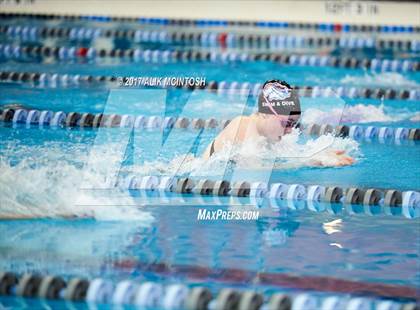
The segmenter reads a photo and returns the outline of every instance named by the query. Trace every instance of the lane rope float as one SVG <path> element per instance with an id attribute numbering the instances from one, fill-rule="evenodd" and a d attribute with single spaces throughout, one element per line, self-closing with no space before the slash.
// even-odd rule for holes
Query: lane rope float
<path id="1" fill-rule="evenodd" d="M 26 41 L 34 41 L 45 38 L 65 38 L 74 41 L 94 40 L 98 38 L 110 38 L 127 39 L 134 43 L 144 43 L 183 44 L 203 46 L 216 46 L 234 48 L 243 47 L 266 48 L 297 48 L 310 47 L 317 48 L 321 47 L 358 48 L 371 48 L 382 49 L 403 50 L 416 52 L 420 50 L 420 40 L 415 39 L 407 40 L 396 40 L 388 38 L 363 37 L 347 36 L 343 37 L 273 34 L 266 35 L 256 34 L 245 34 L 230 32 L 191 32 L 159 30 L 117 29 L 111 29 L 80 27 L 46 27 L 11 25 L 0 26 L 0 32 L 12 38 L 16 38 Z"/>
<path id="2" fill-rule="evenodd" d="M 134 77 L 99 76 L 85 75 L 76 75 L 40 72 L 24 72 L 0 71 L 0 81 L 18 83 L 29 83 L 41 87 L 49 87 L 53 88 L 60 87 L 99 85 L 119 86 L 134 79 Z M 326 98 L 336 96 L 354 99 L 360 98 L 373 99 L 401 100 L 420 101 L 420 89 L 413 89 L 409 90 L 403 89 L 366 88 L 354 87 L 335 87 L 327 86 L 323 87 L 315 86 L 294 86 L 301 97 L 318 98 Z M 214 92 L 219 95 L 230 95 L 234 96 L 238 93 L 247 96 L 258 97 L 262 84 L 236 81 L 215 81 L 213 80 L 197 86 L 193 85 L 173 86 L 167 83 L 160 86 L 146 86 L 156 88 L 160 87 L 165 88 L 183 88 L 187 90 L 202 89 L 208 90 Z"/>
<path id="3" fill-rule="evenodd" d="M 100 127 L 115 128 L 123 128 L 146 129 L 152 130 L 177 128 L 198 130 L 205 129 L 223 129 L 229 124 L 231 120 L 218 120 L 214 118 L 205 119 L 167 116 L 165 117 L 140 115 L 136 116 L 128 114 L 121 115 L 115 114 L 101 114 L 70 112 L 66 113 L 62 111 L 55 112 L 47 110 L 30 110 L 8 108 L 4 110 L 0 110 L 0 121 L 13 124 L 14 125 L 23 124 L 27 126 L 42 126 L 73 128 L 96 128 Z M 365 140 L 370 142 L 378 140 L 381 143 L 392 143 L 400 144 L 404 141 L 414 141 L 420 139 L 420 128 L 404 128 L 380 127 L 370 126 L 364 127 L 357 125 L 340 125 L 334 126 L 326 124 L 321 125 L 315 124 L 311 124 L 299 127 L 303 133 L 309 136 L 318 136 L 331 134 L 338 137 L 349 137 L 359 141 Z"/>
<path id="4" fill-rule="evenodd" d="M 392 33 L 420 33 L 420 26 L 414 25 L 364 25 L 332 23 L 313 23 L 291 22 L 269 21 L 242 21 L 232 20 L 210 19 L 183 19 L 148 17 L 131 17 L 96 15 L 66 15 L 52 14 L 30 13 L 0 13 L 3 18 L 8 19 L 24 18 L 48 21 L 49 20 L 57 20 L 76 21 L 80 20 L 96 22 L 128 22 L 164 26 L 170 26 L 223 27 L 250 27 L 273 28 L 284 29 L 315 30 L 328 33 L 347 32 L 369 32 Z"/>
<path id="5" fill-rule="evenodd" d="M 127 305 L 146 307 L 160 308 L 168 310 L 173 309 L 200 310 L 221 309 L 254 309 L 287 310 L 314 309 L 322 304 L 324 310 L 332 310 L 335 305 L 344 305 L 349 309 L 357 309 L 366 308 L 380 310 L 403 309 L 415 309 L 415 303 L 403 303 L 396 301 L 385 301 L 372 297 L 353 297 L 345 295 L 334 295 L 330 293 L 325 296 L 314 295 L 304 292 L 297 292 L 285 294 L 281 292 L 276 292 L 270 295 L 266 295 L 250 290 L 240 290 L 232 288 L 223 288 L 214 294 L 208 287 L 198 286 L 190 287 L 181 283 L 176 283 L 165 285 L 149 281 L 140 283 L 130 280 L 123 280 L 116 283 L 103 278 L 88 279 L 76 278 L 71 278 L 67 281 L 59 276 L 42 275 L 28 273 L 21 275 L 11 272 L 0 272 L 0 296 L 16 296 L 52 300 L 65 300 L 73 302 L 84 302 L 96 304 L 109 303 L 122 306 Z"/>
<path id="6" fill-rule="evenodd" d="M 117 187 L 126 190 L 137 190 L 162 194 L 167 193 L 190 194 L 201 196 L 215 196 L 248 197 L 255 200 L 262 199 L 293 201 L 306 201 L 310 210 L 317 211 L 317 204 L 321 202 L 349 205 L 376 206 L 399 208 L 404 216 L 408 218 L 415 218 L 420 216 L 420 193 L 412 190 L 402 192 L 394 189 L 356 188 L 342 188 L 338 186 L 307 185 L 295 184 L 254 182 L 238 181 L 231 183 L 225 180 L 216 181 L 209 179 L 203 179 L 195 180 L 185 177 L 174 177 L 142 176 L 129 175 L 118 182 Z M 349 213 L 354 213 L 350 209 Z M 392 213 L 392 209 L 388 212 Z"/>
<path id="7" fill-rule="evenodd" d="M 420 71 L 420 62 L 409 60 L 367 58 L 361 59 L 353 57 L 340 57 L 325 55 L 321 56 L 306 54 L 302 55 L 298 54 L 289 54 L 269 52 L 257 53 L 227 51 L 223 52 L 215 51 L 185 50 L 175 50 L 171 49 L 165 50 L 137 49 L 101 49 L 73 46 L 69 47 L 61 46 L 41 46 L 0 44 L 0 57 L 7 59 L 17 59 L 27 60 L 31 58 L 41 57 L 55 59 L 62 61 L 73 61 L 77 59 L 85 59 L 93 61 L 102 58 L 107 57 L 123 59 L 127 61 L 153 63 L 197 62 L 228 63 L 266 61 L 284 65 L 297 66 L 324 67 L 331 67 L 353 69 L 368 69 L 372 71 L 387 72 L 401 72 Z"/>

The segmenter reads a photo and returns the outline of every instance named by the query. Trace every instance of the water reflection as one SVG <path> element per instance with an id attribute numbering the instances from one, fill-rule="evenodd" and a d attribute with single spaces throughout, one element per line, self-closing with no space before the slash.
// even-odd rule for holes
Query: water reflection
<path id="1" fill-rule="evenodd" d="M 196 266 L 212 270 L 238 269 L 249 272 L 292 273 L 303 275 L 332 276 L 366 281 L 370 280 L 402 284 L 417 284 L 416 264 L 419 254 L 416 245 L 417 235 L 412 233 L 419 221 L 377 214 L 373 222 L 371 217 L 361 213 L 350 214 L 346 212 L 314 212 L 303 206 L 290 208 L 289 202 L 277 200 L 275 209 L 272 201 L 265 201 L 259 205 L 253 205 L 248 198 L 237 198 L 235 203 L 228 197 L 220 197 L 215 201 L 213 197 L 201 197 L 201 204 L 192 196 L 179 197 L 178 203 L 162 204 L 145 203 L 144 197 L 137 201 L 142 211 L 150 213 L 156 220 L 148 226 L 138 221 L 97 221 L 89 219 L 69 220 L 40 220 L 0 221 L 0 269 L 18 272 L 45 272 L 63 275 L 88 277 L 105 276 L 119 279 L 125 277 L 155 277 L 160 270 L 157 266 L 165 266 L 165 277 L 177 277 L 175 266 Z M 197 221 L 197 215 L 200 207 L 210 210 L 258 210 L 261 216 L 255 221 Z M 333 210 L 334 206 L 325 205 L 320 209 Z"/>

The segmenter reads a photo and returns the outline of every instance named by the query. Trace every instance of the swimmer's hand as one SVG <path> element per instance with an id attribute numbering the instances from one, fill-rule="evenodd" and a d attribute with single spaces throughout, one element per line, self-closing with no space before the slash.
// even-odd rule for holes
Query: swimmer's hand
<path id="1" fill-rule="evenodd" d="M 355 163 L 355 161 L 352 157 L 345 154 L 345 151 L 341 150 L 332 150 L 327 153 L 328 155 L 328 160 L 324 161 L 325 160 L 320 160 L 318 159 L 314 161 L 314 165 L 318 166 L 327 167 L 335 167 L 351 165 Z"/>
<path id="2" fill-rule="evenodd" d="M 352 165 L 355 161 L 352 157 L 345 154 L 345 151 L 341 150 L 342 151 L 338 150 L 332 152 L 336 157 L 338 161 L 338 162 L 337 166 L 341 166 Z"/>

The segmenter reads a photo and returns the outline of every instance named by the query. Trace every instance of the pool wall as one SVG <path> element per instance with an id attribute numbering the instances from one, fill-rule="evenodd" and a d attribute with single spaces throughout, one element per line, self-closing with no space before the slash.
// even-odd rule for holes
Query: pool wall
<path id="1" fill-rule="evenodd" d="M 391 25 L 419 25 L 420 6 L 419 2 L 391 1 L 262 1 L 230 1 L 216 2 L 207 0 L 199 1 L 136 1 L 125 0 L 119 1 L 107 1 L 105 6 L 103 1 L 91 0 L 87 1 L 77 0 L 62 0 L 58 1 L 42 0 L 35 1 L 3 1 L 0 5 L 2 12 L 19 13 L 57 14 L 66 15 L 72 14 L 117 16 L 124 17 L 147 17 L 189 19 L 224 19 L 242 21 L 269 21 L 327 23 L 344 23 L 374 25 L 378 24 Z"/>

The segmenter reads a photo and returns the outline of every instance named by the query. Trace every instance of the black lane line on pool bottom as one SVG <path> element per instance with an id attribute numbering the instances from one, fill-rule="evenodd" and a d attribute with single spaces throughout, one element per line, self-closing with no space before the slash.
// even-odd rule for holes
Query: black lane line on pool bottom
<path id="1" fill-rule="evenodd" d="M 242 269 L 228 268 L 212 268 L 190 265 L 175 265 L 164 263 L 145 263 L 135 260 L 127 260 L 116 261 L 112 266 L 132 272 L 151 272 L 166 275 L 179 275 L 188 277 L 193 279 L 208 280 L 213 280 L 241 284 L 249 283 L 267 285 L 293 289 L 310 290 L 326 292 L 347 293 L 359 295 L 378 296 L 392 298 L 403 298 L 419 300 L 420 298 L 415 287 L 385 284 L 372 282 L 372 283 L 319 276 L 304 276 L 292 275 L 284 273 L 266 273 L 254 272 Z"/>

